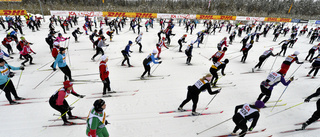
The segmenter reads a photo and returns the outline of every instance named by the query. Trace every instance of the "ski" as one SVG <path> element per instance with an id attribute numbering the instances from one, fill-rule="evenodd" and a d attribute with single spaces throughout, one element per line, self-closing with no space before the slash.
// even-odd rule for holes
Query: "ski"
<path id="1" fill-rule="evenodd" d="M 76 117 L 78 118 L 68 119 L 69 120 L 74 120 L 78 119 L 83 120 L 87 120 L 87 117 Z M 52 119 L 47 121 L 56 121 L 63 120 L 61 118 L 59 119 Z"/>
<path id="2" fill-rule="evenodd" d="M 11 103 L 7 104 L 1 104 L 0 106 L 6 106 L 17 105 L 26 104 L 35 103 L 33 102 L 18 102 L 18 104 L 9 104 Z"/>
<path id="3" fill-rule="evenodd" d="M 134 94 L 126 94 L 112 95 L 107 95 L 97 96 L 89 97 L 85 97 L 88 99 L 101 98 L 113 97 L 117 97 L 128 96 L 133 96 L 137 93 L 132 93 Z"/>
<path id="4" fill-rule="evenodd" d="M 27 100 L 40 99 L 47 99 L 51 97 L 41 97 L 39 98 L 25 98 L 21 100 L 12 100 L 15 101 L 20 101 Z M 1 102 L 8 102 L 6 101 L 0 101 Z"/>
<path id="5" fill-rule="evenodd" d="M 60 124 L 54 125 L 42 126 L 45 127 L 53 127 L 66 126 L 80 125 L 84 125 L 88 123 L 85 122 L 81 123 L 75 123 L 73 121 L 71 125 L 66 125 Z"/>
<path id="6" fill-rule="evenodd" d="M 177 110 L 167 111 L 159 112 L 159 114 L 166 114 L 171 113 L 184 112 L 190 112 L 193 110 L 191 109 L 185 109 L 185 111 L 181 111 Z M 204 109 L 202 108 L 196 110 L 207 110 L 208 108 L 209 107 L 205 108 Z"/>
<path id="7" fill-rule="evenodd" d="M 77 77 L 84 76 L 97 75 L 100 73 L 90 73 L 88 74 L 84 74 L 74 75 L 71 77 Z"/>
<path id="8" fill-rule="evenodd" d="M 239 74 L 247 74 L 260 73 L 264 73 L 266 71 L 257 71 L 253 72 L 252 71 L 248 72 L 243 72 Z"/>
<path id="9" fill-rule="evenodd" d="M 203 113 L 197 116 L 209 115 L 216 114 L 220 114 L 224 112 L 222 111 L 218 112 L 212 113 Z M 194 115 L 190 114 L 186 114 L 188 115 L 184 115 L 174 116 L 174 118 L 188 117 L 194 117 Z"/>
<path id="10" fill-rule="evenodd" d="M 234 82 L 229 82 L 225 83 L 217 83 L 217 85 L 223 85 L 232 84 Z"/>
<path id="11" fill-rule="evenodd" d="M 140 79 L 133 79 L 129 81 L 138 81 L 151 80 L 155 80 L 164 79 L 164 77 L 149 77 L 142 79 L 138 78 Z"/>
<path id="12" fill-rule="evenodd" d="M 167 75 L 151 75 L 147 77 L 169 77 L 170 75 L 171 74 Z M 140 78 L 140 77 L 139 76 L 139 78 Z"/>
<path id="13" fill-rule="evenodd" d="M 117 91 L 111 92 L 107 92 L 107 94 L 120 93 L 134 92 L 138 92 L 140 90 L 132 90 L 130 91 Z M 103 93 L 92 93 L 92 95 L 101 95 Z"/>
<path id="14" fill-rule="evenodd" d="M 40 69 L 42 70 L 39 69 L 38 71 L 53 71 L 53 69 L 51 68 L 49 69 Z M 87 69 L 71 69 L 72 71 L 77 70 L 89 70 Z"/>
<path id="15" fill-rule="evenodd" d="M 101 80 L 95 79 L 93 80 L 74 80 L 71 82 L 103 82 Z"/>
<path id="16" fill-rule="evenodd" d="M 261 130 L 258 130 L 245 133 L 247 134 L 251 134 L 263 132 L 267 129 L 265 128 Z M 227 135 L 213 136 L 216 137 L 225 137 L 234 136 L 238 136 L 240 135 L 235 135 L 227 134 Z"/>
<path id="17" fill-rule="evenodd" d="M 294 124 L 295 125 L 301 125 L 306 122 L 303 122 Z M 320 120 L 318 120 L 314 122 L 319 122 Z"/>
<path id="18" fill-rule="evenodd" d="M 211 87 L 213 88 L 217 88 L 230 87 L 235 87 L 237 85 L 235 84 L 230 84 L 228 85 L 222 85 L 212 87 L 214 86 Z"/>
<path id="19" fill-rule="evenodd" d="M 310 130 L 315 130 L 320 129 L 320 127 L 315 127 L 317 128 L 307 128 L 303 130 L 304 129 L 299 128 L 299 129 L 290 130 L 279 132 L 282 133 L 287 133 L 299 131 Z"/>

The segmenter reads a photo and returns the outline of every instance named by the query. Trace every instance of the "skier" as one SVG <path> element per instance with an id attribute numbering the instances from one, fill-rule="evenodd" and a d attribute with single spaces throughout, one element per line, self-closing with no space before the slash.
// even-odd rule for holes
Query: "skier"
<path id="1" fill-rule="evenodd" d="M 3 39 L 2 43 L 5 48 L 6 46 L 9 55 L 12 54 L 13 54 L 13 50 L 10 44 L 12 41 L 13 40 L 11 36 L 9 35 L 8 35 Z"/>
<path id="2" fill-rule="evenodd" d="M 9 55 L 1 49 L 1 46 L 0 49 L 0 57 L 2 60 L 4 56 L 9 57 L 11 59 L 15 58 L 14 57 L 10 57 L 10 55 Z"/>
<path id="3" fill-rule="evenodd" d="M 270 99 L 273 88 L 275 86 L 279 83 L 281 82 L 284 86 L 288 86 L 294 79 L 294 77 L 291 77 L 290 80 L 286 81 L 284 78 L 284 74 L 279 71 L 280 72 L 271 72 L 268 76 L 266 80 L 262 81 L 260 85 L 261 93 L 257 99 L 257 100 L 261 100 L 264 95 L 266 97 L 263 100 L 264 104 L 265 103 Z"/>
<path id="4" fill-rule="evenodd" d="M 95 42 L 94 37 L 99 37 L 99 35 L 97 35 L 97 30 L 93 30 L 95 31 L 89 36 L 90 41 L 93 43 L 93 48 L 95 48 L 95 43 L 94 45 Z"/>
<path id="5" fill-rule="evenodd" d="M 165 48 L 169 49 L 165 44 L 165 39 L 167 38 L 163 37 L 162 36 L 162 40 L 157 44 L 156 43 L 156 47 L 158 51 L 158 53 L 157 58 L 160 59 L 161 59 L 160 56 L 162 46 L 167 47 Z"/>
<path id="6" fill-rule="evenodd" d="M 239 105 L 235 107 L 235 113 L 232 119 L 233 119 L 233 121 L 236 125 L 236 126 L 231 134 L 231 136 L 235 136 L 237 135 L 236 132 L 240 129 L 242 130 L 238 136 L 240 137 L 244 137 L 246 135 L 247 131 L 252 131 L 256 125 L 260 116 L 260 109 L 264 107 L 265 106 L 263 102 L 261 101 L 256 101 L 254 105 L 247 104 Z M 247 121 L 252 122 L 248 130 L 247 124 L 246 126 Z M 241 109 L 239 112 L 237 111 L 240 109 Z"/>
<path id="7" fill-rule="evenodd" d="M 28 44 L 33 45 L 33 43 L 28 42 L 24 37 L 20 37 L 21 40 L 19 42 L 16 47 L 19 51 L 20 52 L 23 50 L 24 46 Z M 20 55 L 20 59 L 23 59 L 21 53 Z"/>
<path id="8" fill-rule="evenodd" d="M 274 35 L 273 41 L 275 42 L 277 39 L 280 33 L 281 32 L 277 31 L 276 32 Z"/>
<path id="9" fill-rule="evenodd" d="M 71 70 L 70 69 L 66 63 L 66 57 L 65 53 L 66 48 L 60 47 L 59 52 L 59 53 L 56 58 L 52 68 L 53 68 L 53 71 L 56 71 L 56 65 L 58 65 L 58 66 L 63 73 L 65 74 L 64 77 L 64 81 L 66 81 L 68 76 L 69 80 L 69 81 L 73 81 L 71 74 Z"/>
<path id="10" fill-rule="evenodd" d="M 64 99 L 67 98 L 70 93 L 77 97 L 82 98 L 86 96 L 84 95 L 80 95 L 74 91 L 73 87 L 73 83 L 69 81 L 64 81 L 63 84 L 64 86 L 57 90 L 55 94 L 54 94 L 50 97 L 49 102 L 50 106 L 61 113 L 61 117 L 64 123 L 63 125 L 71 125 L 74 123 L 72 122 L 67 121 L 66 114 L 66 112 L 69 116 L 69 119 L 77 119 L 78 117 L 72 115 L 71 111 L 74 107 L 69 106 L 68 102 Z"/>
<path id="11" fill-rule="evenodd" d="M 141 42 L 143 33 L 142 32 L 136 37 L 135 41 L 139 46 L 139 53 L 142 53 L 142 46 Z"/>
<path id="12" fill-rule="evenodd" d="M 194 42 L 192 40 L 191 42 L 187 47 L 185 51 L 185 53 L 187 56 L 186 64 L 189 65 L 191 65 L 190 61 L 191 63 L 192 54 L 193 46 Z"/>
<path id="13" fill-rule="evenodd" d="M 308 54 L 306 58 L 304 59 L 307 60 L 308 60 L 309 55 L 310 57 L 309 61 L 311 61 L 311 59 L 312 59 L 315 52 L 315 51 L 319 50 L 320 46 L 319 44 L 317 45 L 315 45 L 310 49 Z"/>
<path id="14" fill-rule="evenodd" d="M 106 39 L 104 36 L 101 36 L 101 40 L 99 37 L 98 42 L 98 44 L 96 46 L 96 53 L 97 54 L 93 55 L 94 56 L 90 59 L 94 61 L 94 58 L 101 52 L 102 55 L 104 55 L 104 50 L 102 48 L 110 45 L 105 43 Z"/>
<path id="15" fill-rule="evenodd" d="M 110 38 L 110 42 L 111 42 L 113 37 L 114 29 L 110 31 L 107 31 L 106 33 L 109 37 Z"/>
<path id="16" fill-rule="evenodd" d="M 57 38 L 53 35 L 55 35 L 55 32 L 51 32 L 49 33 L 47 38 L 45 38 L 45 40 L 49 46 L 50 50 L 51 51 L 52 51 L 54 40 Z"/>
<path id="17" fill-rule="evenodd" d="M 76 42 L 78 42 L 78 39 L 77 34 L 82 34 L 84 32 L 80 32 L 80 28 L 78 27 L 77 29 L 72 32 L 73 37 L 74 35 L 75 41 Z"/>
<path id="18" fill-rule="evenodd" d="M 290 66 L 294 61 L 298 64 L 303 64 L 303 62 L 299 62 L 298 59 L 298 58 L 297 56 L 301 53 L 297 51 L 296 50 L 293 54 L 286 57 L 285 62 L 284 60 L 281 66 L 281 68 L 279 72 L 282 74 L 286 75 L 287 72 Z"/>
<path id="19" fill-rule="evenodd" d="M 99 67 L 100 73 L 100 78 L 102 81 L 104 85 L 103 88 L 103 93 L 101 94 L 106 95 L 107 92 L 106 91 L 108 88 L 108 93 L 115 93 L 115 91 L 111 91 L 110 83 L 109 74 L 108 65 L 107 67 L 108 57 L 105 55 L 104 54 L 101 58 L 102 62 L 101 60 Z"/>
<path id="20" fill-rule="evenodd" d="M 213 64 L 214 64 L 222 59 L 225 54 L 226 50 L 227 52 L 227 47 L 224 47 L 223 50 L 217 51 L 214 55 L 213 54 L 211 58 L 208 59 L 211 60 L 212 60 Z"/>
<path id="21" fill-rule="evenodd" d="M 243 39 L 239 42 L 243 44 L 242 48 L 240 49 L 240 53 L 241 51 L 241 49 L 246 48 L 245 47 L 247 44 L 248 39 L 249 41 L 250 35 L 249 33 L 248 35 L 243 38 Z"/>
<path id="22" fill-rule="evenodd" d="M 11 93 L 12 93 L 15 98 L 15 100 L 23 100 L 24 98 L 18 96 L 15 88 L 13 84 L 13 83 L 10 78 L 12 78 L 14 75 L 14 73 L 9 71 L 12 69 L 13 70 L 24 70 L 24 68 L 23 66 L 19 67 L 14 67 L 8 64 L 6 64 L 4 59 L 2 58 L 0 58 L 0 74 L 1 72 L 0 79 L 0 87 L 5 93 L 5 95 L 7 99 L 11 105 L 18 104 L 20 104 L 17 102 L 12 100 L 10 92 Z"/>
<path id="23" fill-rule="evenodd" d="M 58 37 L 56 37 L 55 42 L 58 41 L 56 42 L 60 42 L 59 43 L 67 40 L 71 38 L 69 37 L 67 38 L 63 37 L 61 33 L 58 33 Z"/>
<path id="24" fill-rule="evenodd" d="M 25 63 L 29 61 L 30 58 L 30 65 L 31 65 L 35 64 L 32 62 L 33 60 L 32 56 L 30 54 L 31 52 L 35 54 L 37 53 L 35 52 L 30 48 L 30 44 L 29 43 L 25 45 L 24 46 L 22 51 L 20 51 L 20 53 L 25 59 L 25 61 L 20 64 L 23 66 L 25 66 Z"/>
<path id="25" fill-rule="evenodd" d="M 152 53 L 147 56 L 143 61 L 143 65 L 145 70 L 141 76 L 140 79 L 145 79 L 144 76 L 148 71 L 148 77 L 149 77 L 151 76 L 150 71 L 151 69 L 150 65 L 152 61 L 154 64 L 160 64 L 163 62 L 161 61 L 157 62 L 154 60 L 160 60 L 157 58 L 155 58 L 156 53 L 157 55 L 157 51 L 155 48 Z"/>
<path id="26" fill-rule="evenodd" d="M 226 66 L 229 62 L 229 61 L 230 60 L 226 59 L 223 61 L 219 61 L 215 63 L 211 66 L 209 70 L 212 75 L 212 79 L 211 79 L 210 83 L 212 86 L 213 87 L 217 87 L 216 84 L 217 83 L 219 78 L 218 77 L 217 70 L 218 72 L 221 68 L 221 73 L 224 77 L 225 75 L 224 70 Z M 213 83 L 214 78 L 215 80 Z"/>
<path id="27" fill-rule="evenodd" d="M 105 126 L 110 123 L 106 120 L 107 115 L 104 111 L 106 107 L 105 101 L 101 99 L 99 99 L 95 101 L 93 105 L 94 107 L 90 110 L 89 115 L 87 120 L 87 124 L 86 135 L 90 137 L 109 137 L 109 134 Z"/>
<path id="28" fill-rule="evenodd" d="M 187 36 L 187 34 L 184 34 L 178 41 L 178 43 L 180 47 L 179 48 L 179 52 L 182 52 L 181 48 L 182 50 L 182 41 L 183 43 L 187 43 L 185 40 L 185 39 Z"/>
<path id="29" fill-rule="evenodd" d="M 193 104 L 192 111 L 192 115 L 195 116 L 201 115 L 201 113 L 196 112 L 197 105 L 199 97 L 199 95 L 203 90 L 207 90 L 210 95 L 218 94 L 219 93 L 221 89 L 220 89 L 213 91 L 211 89 L 211 85 L 210 87 L 209 81 L 211 80 L 212 76 L 211 74 L 207 74 L 198 80 L 194 85 L 190 86 L 188 86 L 187 98 L 182 102 L 178 108 L 179 111 L 187 111 L 183 109 L 183 106 L 191 100 L 192 100 Z"/>
<path id="30" fill-rule="evenodd" d="M 132 41 L 129 40 L 128 44 L 125 48 L 125 49 L 121 51 L 122 55 L 124 56 L 124 60 L 122 62 L 121 66 L 125 66 L 124 62 L 127 61 L 128 67 L 132 67 L 134 66 L 130 65 L 129 56 L 130 58 L 129 52 L 132 53 L 132 51 L 130 51 L 130 46 L 132 45 Z"/>
<path id="31" fill-rule="evenodd" d="M 296 39 L 290 39 L 289 43 L 289 47 L 292 48 L 293 48 L 294 44 L 297 42 L 298 38 L 294 38 Z"/>
<path id="32" fill-rule="evenodd" d="M 317 109 L 313 114 L 306 122 L 302 124 L 302 128 L 301 129 L 303 130 L 309 125 L 316 121 L 320 118 L 320 99 L 318 99 L 317 103 L 316 101 Z M 307 97 L 307 98 L 303 101 L 307 103 L 308 102 L 314 97 L 316 97 L 320 95 L 320 87 L 319 87 L 316 92 Z"/>
<path id="33" fill-rule="evenodd" d="M 283 51 L 284 52 L 283 55 L 284 58 L 289 42 L 290 42 L 290 39 L 287 40 L 284 40 L 279 43 L 278 45 L 281 45 L 279 44 L 283 43 L 281 50 L 279 53 L 279 56 L 282 52 Z"/>
<path id="34" fill-rule="evenodd" d="M 229 37 L 229 41 L 230 39 L 229 44 L 233 44 L 232 43 L 236 35 L 236 31 L 233 31 Z"/>
<path id="35" fill-rule="evenodd" d="M 224 37 L 217 45 L 218 50 L 220 51 L 224 44 L 226 47 L 228 47 L 227 43 L 226 39 L 227 41 L 227 37 Z"/>
<path id="36" fill-rule="evenodd" d="M 253 46 L 254 41 L 252 41 L 254 40 L 250 41 L 250 43 L 249 43 L 241 50 L 243 53 L 243 55 L 241 59 L 241 62 L 245 63 L 247 56 L 249 51 Z"/>
<path id="37" fill-rule="evenodd" d="M 309 72 L 307 76 L 307 77 L 310 76 L 313 71 L 315 71 L 313 76 L 311 77 L 314 78 L 316 76 L 320 68 L 320 53 L 318 56 L 310 60 L 311 63 L 314 59 L 315 60 L 312 64 L 312 68 Z"/>
<path id="38" fill-rule="evenodd" d="M 273 47 L 271 48 L 270 49 L 265 51 L 259 58 L 259 62 L 253 69 L 252 67 L 252 72 L 254 72 L 254 69 L 258 67 L 259 70 L 262 64 L 269 56 L 273 56 L 273 57 L 278 55 L 279 54 L 274 55 L 272 52 L 274 48 Z"/>

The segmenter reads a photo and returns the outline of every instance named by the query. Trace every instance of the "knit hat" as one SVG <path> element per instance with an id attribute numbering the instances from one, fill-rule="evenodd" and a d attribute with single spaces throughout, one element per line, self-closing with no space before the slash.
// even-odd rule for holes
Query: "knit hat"
<path id="1" fill-rule="evenodd" d="M 299 55 L 301 53 L 299 51 L 295 51 L 294 53 L 295 55 Z"/>
<path id="2" fill-rule="evenodd" d="M 25 39 L 23 36 L 19 38 L 22 40 L 26 40 Z"/>
<path id="3" fill-rule="evenodd" d="M 60 47 L 59 50 L 61 52 L 65 50 L 66 50 L 66 48 Z"/>
<path id="4" fill-rule="evenodd" d="M 258 108 L 263 108 L 265 106 L 264 102 L 263 102 L 259 100 L 258 99 L 255 103 L 255 106 Z"/>
<path id="5" fill-rule="evenodd" d="M 103 60 L 103 61 L 107 59 L 108 57 L 106 55 L 102 55 L 104 56 L 101 56 L 101 60 Z"/>
<path id="6" fill-rule="evenodd" d="M 133 41 L 129 40 L 129 44 L 132 44 L 132 42 Z"/>
<path id="7" fill-rule="evenodd" d="M 60 44 L 60 43 L 56 41 L 57 42 L 55 42 L 52 44 L 56 46 Z"/>
<path id="8" fill-rule="evenodd" d="M 157 50 L 155 48 L 152 53 L 157 54 Z"/>
<path id="9" fill-rule="evenodd" d="M 2 58 L 0 58 L 0 63 L 4 62 L 5 60 Z"/>
<path id="10" fill-rule="evenodd" d="M 73 83 L 67 80 L 68 81 L 64 81 L 63 84 L 65 89 L 66 89 L 73 86 Z"/>
<path id="11" fill-rule="evenodd" d="M 269 49 L 271 50 L 272 52 L 274 48 L 273 47 Z"/>

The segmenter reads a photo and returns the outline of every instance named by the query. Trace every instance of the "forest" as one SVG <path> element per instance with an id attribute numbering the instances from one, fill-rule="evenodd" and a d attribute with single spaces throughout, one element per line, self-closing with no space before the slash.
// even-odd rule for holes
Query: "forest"
<path id="1" fill-rule="evenodd" d="M 104 4 L 102 0 L 22 0 L 22 2 L 0 2 L 0 7 L 9 7 L 6 9 L 24 9 L 31 13 L 41 14 L 40 1 L 45 15 L 49 15 L 51 10 L 66 10 L 89 11 L 102 11 L 125 12 L 140 12 L 163 13 L 195 14 L 224 15 L 243 16 L 266 17 L 276 17 L 311 20 L 317 20 L 320 16 L 320 0 L 249 0 L 104 0 Z M 288 12 L 292 4 L 291 10 L 289 14 Z"/>

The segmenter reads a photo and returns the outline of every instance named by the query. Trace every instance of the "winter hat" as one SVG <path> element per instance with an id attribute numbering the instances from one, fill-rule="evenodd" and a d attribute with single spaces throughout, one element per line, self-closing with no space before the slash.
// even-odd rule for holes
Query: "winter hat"
<path id="1" fill-rule="evenodd" d="M 223 51 L 227 51 L 227 47 L 225 47 L 224 46 Z"/>
<path id="2" fill-rule="evenodd" d="M 193 39 L 190 44 L 194 44 L 194 43 Z"/>
<path id="3" fill-rule="evenodd" d="M 65 50 L 66 50 L 66 48 L 60 47 L 59 50 L 61 52 Z"/>
<path id="4" fill-rule="evenodd" d="M 26 40 L 25 39 L 23 36 L 19 38 L 22 40 Z"/>
<path id="5" fill-rule="evenodd" d="M 263 108 L 265 106 L 264 102 L 263 102 L 259 100 L 258 99 L 255 103 L 255 106 L 258 108 Z"/>
<path id="6" fill-rule="evenodd" d="M 132 44 L 132 42 L 133 41 L 129 40 L 129 44 Z"/>
<path id="7" fill-rule="evenodd" d="M 157 54 L 157 50 L 155 48 L 152 53 Z"/>
<path id="8" fill-rule="evenodd" d="M 294 53 L 295 55 L 299 55 L 301 53 L 299 51 L 295 51 Z"/>
<path id="9" fill-rule="evenodd" d="M 209 74 L 207 74 L 202 78 L 205 79 L 206 79 L 210 81 L 212 77 L 212 75 L 208 73 Z"/>
<path id="10" fill-rule="evenodd" d="M 0 58 L 0 63 L 4 62 L 5 60 L 2 58 Z"/>
<path id="11" fill-rule="evenodd" d="M 273 47 L 269 49 L 271 50 L 272 52 L 274 48 Z"/>
<path id="12" fill-rule="evenodd" d="M 60 43 L 56 41 L 57 42 L 55 42 L 52 44 L 56 46 L 60 44 Z"/>
<path id="13" fill-rule="evenodd" d="M 101 60 L 103 60 L 103 61 L 107 59 L 108 57 L 106 55 L 102 55 L 104 56 L 101 56 Z"/>
<path id="14" fill-rule="evenodd" d="M 228 61 L 230 60 L 226 59 L 224 60 L 225 64 L 228 64 L 230 62 Z"/>
<path id="15" fill-rule="evenodd" d="M 73 83 L 67 80 L 68 81 L 64 81 L 63 84 L 65 89 L 66 89 L 73 86 Z"/>
<path id="16" fill-rule="evenodd" d="M 101 99 L 99 99 L 95 101 L 93 105 L 96 112 L 102 112 L 103 110 L 102 106 L 105 104 L 105 101 Z"/>

